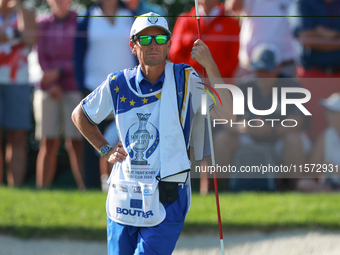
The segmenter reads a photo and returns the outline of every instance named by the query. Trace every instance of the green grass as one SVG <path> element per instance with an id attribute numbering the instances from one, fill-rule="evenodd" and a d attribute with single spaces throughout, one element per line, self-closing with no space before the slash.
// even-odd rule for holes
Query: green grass
<path id="1" fill-rule="evenodd" d="M 256 229 L 266 231 L 278 229 L 309 228 L 340 229 L 340 194 L 312 194 L 290 193 L 242 193 L 238 194 L 222 193 L 220 199 L 222 225 L 224 230 L 245 230 Z M 185 228 L 187 230 L 210 228 L 218 229 L 216 205 L 215 195 L 204 196 L 194 195 L 191 210 L 187 217 Z"/>
<path id="2" fill-rule="evenodd" d="M 75 190 L 44 190 L 40 191 L 32 189 L 16 189 L 4 187 L 0 187 L 0 233 L 9 234 L 25 238 L 34 237 L 63 237 L 92 240 L 106 240 L 106 218 L 105 207 L 106 195 L 99 191 L 79 192 Z M 269 231 L 277 229 L 310 228 L 319 228 L 340 230 L 340 194 L 314 194 L 286 193 L 274 193 L 266 194 L 244 193 L 238 194 L 220 193 L 221 213 L 224 231 L 239 230 L 258 230 Z M 194 194 L 190 212 L 187 217 L 183 232 L 194 232 L 211 230 L 217 233 L 218 229 L 215 199 L 215 195 L 202 196 Z"/>
<path id="3" fill-rule="evenodd" d="M 87 239 L 105 239 L 106 233 L 105 228 L 106 224 L 105 207 L 106 195 L 99 191 L 80 192 L 72 190 L 40 190 L 0 188 L 0 231 L 13 234 L 22 237 L 28 237 L 35 236 L 42 237 L 47 236 L 51 237 L 56 236 L 63 236 Z"/>

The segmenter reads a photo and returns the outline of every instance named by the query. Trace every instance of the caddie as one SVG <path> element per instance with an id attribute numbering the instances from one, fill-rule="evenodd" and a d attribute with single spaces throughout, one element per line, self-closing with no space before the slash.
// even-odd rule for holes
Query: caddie
<path id="1" fill-rule="evenodd" d="M 166 63 L 166 59 L 171 45 L 171 36 L 166 19 L 155 13 L 148 13 L 136 18 L 130 32 L 130 46 L 132 53 L 138 57 L 139 66 L 110 74 L 102 84 L 82 101 L 73 111 L 72 118 L 75 124 L 84 136 L 105 159 L 114 164 L 109 181 L 109 190 L 106 204 L 107 216 L 107 229 L 108 255 L 119 254 L 125 255 L 134 254 L 171 254 L 180 235 L 190 204 L 190 161 L 188 155 L 189 144 L 192 144 L 198 148 L 195 153 L 199 159 L 203 156 L 202 142 L 205 124 L 200 112 L 202 89 L 202 81 L 193 68 L 185 64 Z M 205 68 L 210 82 L 223 84 L 223 80 L 207 46 L 200 39 L 193 44 L 191 56 Z M 120 141 L 114 149 L 110 146 L 96 126 L 113 112 Z M 211 111 L 211 118 L 230 119 L 232 114 L 231 96 L 228 90 L 218 92 L 224 105 L 215 106 Z M 211 109 L 214 101 L 208 97 L 208 104 Z"/>

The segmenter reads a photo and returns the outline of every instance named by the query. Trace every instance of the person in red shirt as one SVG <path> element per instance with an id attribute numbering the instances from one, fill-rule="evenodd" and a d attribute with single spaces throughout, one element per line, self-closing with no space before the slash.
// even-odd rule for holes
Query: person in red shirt
<path id="1" fill-rule="evenodd" d="M 217 0 L 198 0 L 199 6 L 199 15 L 201 18 L 201 28 L 202 38 L 211 51 L 211 53 L 217 64 L 223 78 L 231 78 L 238 64 L 239 36 L 240 29 L 238 22 L 232 18 L 226 17 L 223 5 Z M 169 58 L 171 62 L 176 63 L 184 62 L 190 65 L 202 76 L 203 68 L 195 61 L 191 58 L 190 54 L 193 43 L 198 37 L 197 19 L 191 16 L 196 16 L 195 6 L 189 12 L 184 14 L 177 19 L 174 27 L 172 39 L 172 45 L 169 54 Z"/>

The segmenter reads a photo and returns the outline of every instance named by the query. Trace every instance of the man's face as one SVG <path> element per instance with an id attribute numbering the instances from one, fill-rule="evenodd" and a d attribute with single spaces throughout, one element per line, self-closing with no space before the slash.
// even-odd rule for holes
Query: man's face
<path id="1" fill-rule="evenodd" d="M 171 44 L 171 41 L 168 41 L 166 44 L 162 45 L 158 45 L 155 41 L 153 38 L 152 41 L 150 45 L 143 46 L 139 44 L 138 40 L 134 43 L 130 43 L 130 47 L 133 54 L 137 55 L 139 61 L 141 65 L 152 66 L 154 66 L 165 63 L 166 58 L 169 52 Z M 162 35 L 166 34 L 163 30 L 158 28 L 152 27 L 145 29 L 139 33 L 138 32 L 137 36 L 146 35 Z"/>

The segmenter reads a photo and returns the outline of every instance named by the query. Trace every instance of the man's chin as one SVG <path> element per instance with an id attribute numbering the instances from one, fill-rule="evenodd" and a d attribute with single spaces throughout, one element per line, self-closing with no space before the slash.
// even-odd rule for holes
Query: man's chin
<path id="1" fill-rule="evenodd" d="M 149 59 L 145 61 L 145 64 L 149 66 L 155 66 L 160 64 L 164 62 L 165 62 L 165 60 L 163 61 L 158 58 L 152 58 L 154 59 Z"/>

